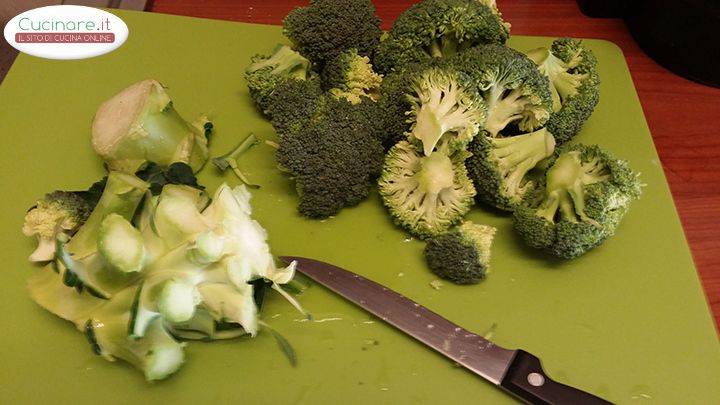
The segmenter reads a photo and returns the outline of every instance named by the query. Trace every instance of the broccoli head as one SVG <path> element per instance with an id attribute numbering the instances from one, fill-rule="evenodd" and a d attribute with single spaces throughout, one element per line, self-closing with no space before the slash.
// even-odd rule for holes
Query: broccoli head
<path id="1" fill-rule="evenodd" d="M 562 38 L 554 40 L 550 49 L 538 48 L 527 52 L 528 57 L 536 63 L 540 72 L 546 75 L 549 79 L 553 105 L 553 111 L 547 123 L 547 128 L 555 137 L 559 145 L 565 142 L 574 136 L 593 112 L 599 100 L 599 77 L 597 71 L 597 61 L 593 53 L 582 45 L 581 41 L 568 38 Z"/>
<path id="2" fill-rule="evenodd" d="M 618 159 L 596 146 L 587 146 L 579 144 L 562 147 L 556 152 L 556 156 L 546 174 L 544 188 L 537 196 L 528 196 L 525 202 L 517 207 L 514 213 L 515 228 L 529 246 L 544 250 L 560 258 L 570 259 L 580 256 L 595 247 L 614 234 L 623 216 L 628 212 L 631 202 L 641 195 L 641 185 L 637 174 L 633 172 L 625 161 Z"/>
<path id="3" fill-rule="evenodd" d="M 464 149 L 478 132 L 485 119 L 485 107 L 483 99 L 477 92 L 464 74 L 455 72 L 448 68 L 433 67 L 418 75 L 411 85 L 407 94 L 410 102 L 410 110 L 404 113 L 410 117 L 411 129 L 408 135 L 411 142 L 421 142 L 423 153 L 427 156 L 431 155 L 440 142 L 449 147 L 451 153 L 460 149 Z"/>
<path id="4" fill-rule="evenodd" d="M 372 57 L 379 43 L 382 32 L 380 28 L 380 20 L 375 14 L 375 8 L 370 0 L 312 0 L 309 6 L 296 8 L 289 13 L 283 21 L 283 32 L 294 44 L 298 50 L 320 69 L 330 60 L 342 52 L 354 48 L 360 55 Z"/>
<path id="5" fill-rule="evenodd" d="M 400 141 L 387 153 L 378 186 L 380 194 L 384 202 L 395 222 L 416 236 L 424 239 L 444 232 L 462 219 L 472 206 L 475 193 L 472 181 L 468 178 L 464 163 L 468 153 L 462 150 L 449 154 L 447 148 L 443 147 L 427 156 L 407 141 Z"/>
<path id="6" fill-rule="evenodd" d="M 539 162 L 551 156 L 554 152 L 555 142 L 551 134 L 544 128 L 531 133 L 508 137 L 498 137 L 494 138 L 480 135 L 471 143 L 468 150 L 472 154 L 466 162 L 469 174 L 474 183 L 478 193 L 477 198 L 482 201 L 503 210 L 512 211 L 535 186 L 535 182 L 529 178 L 528 173 L 537 166 Z"/>
<path id="7" fill-rule="evenodd" d="M 460 51 L 480 44 L 491 43 L 504 44 L 509 37 L 509 29 L 503 22 L 499 14 L 493 11 L 493 8 L 476 0 L 425 0 L 410 7 L 399 16 L 387 36 L 380 44 L 375 62 L 380 72 L 387 73 L 413 63 L 423 62 L 436 58 L 445 58 L 453 55 Z"/>
<path id="8" fill-rule="evenodd" d="M 275 91 L 269 95 L 266 111 L 267 116 L 269 116 L 273 126 L 279 134 L 291 133 L 301 129 L 310 118 L 312 118 L 324 101 L 324 93 L 321 87 L 319 78 L 314 77 L 307 80 L 287 80 L 280 83 L 276 86 Z"/>
<path id="9" fill-rule="evenodd" d="M 456 68 L 471 77 L 481 92 L 487 104 L 487 117 L 484 128 L 493 138 L 511 124 L 523 132 L 531 132 L 543 126 L 550 117 L 552 102 L 547 78 L 539 72 L 535 63 L 523 54 L 502 45 L 490 44 L 473 48 L 454 57 L 452 62 Z"/>
<path id="10" fill-rule="evenodd" d="M 338 98 L 342 97 L 354 104 L 358 104 L 365 98 L 369 98 L 375 102 L 380 96 L 380 87 L 383 77 L 374 72 L 369 58 L 358 54 L 357 50 L 354 48 L 343 52 L 328 62 L 325 66 L 323 72 L 323 79 L 325 88 L 329 90 L 331 94 Z"/>
<path id="11" fill-rule="evenodd" d="M 428 239 L 424 251 L 425 260 L 431 271 L 440 277 L 458 284 L 475 284 L 485 278 L 489 265 L 492 242 L 497 228 L 489 226 L 476 224 L 466 220 L 459 226 L 449 231 Z"/>
<path id="12" fill-rule="evenodd" d="M 326 97 L 323 101 L 322 105 L 312 118 L 294 132 L 281 135 L 279 148 L 276 154 L 280 167 L 294 177 L 300 201 L 299 210 L 302 215 L 312 218 L 325 218 L 335 214 L 345 207 L 355 205 L 368 196 L 373 181 L 379 173 L 382 165 L 383 151 L 380 141 L 376 137 L 365 116 L 352 104 L 346 100 Z"/>
<path id="13" fill-rule="evenodd" d="M 22 231 L 27 236 L 36 236 L 38 240 L 38 245 L 34 252 L 30 255 L 29 260 L 35 262 L 42 262 L 54 259 L 56 248 L 56 235 L 61 232 L 71 235 L 86 221 L 93 208 L 77 192 L 53 191 L 37 202 L 26 214 Z"/>
<path id="14" fill-rule="evenodd" d="M 252 57 L 251 63 L 247 68 L 245 72 L 245 77 L 251 97 L 259 108 L 265 113 L 270 106 L 269 97 L 280 83 L 288 80 L 301 81 L 310 78 L 312 74 L 309 61 L 291 48 L 285 45 L 278 45 L 271 55 L 256 55 Z"/>

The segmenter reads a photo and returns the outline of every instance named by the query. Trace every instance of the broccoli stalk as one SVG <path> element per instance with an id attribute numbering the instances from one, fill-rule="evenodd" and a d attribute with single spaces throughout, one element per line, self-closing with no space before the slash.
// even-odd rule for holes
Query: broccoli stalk
<path id="1" fill-rule="evenodd" d="M 489 267 L 492 243 L 496 229 L 490 226 L 476 224 L 466 221 L 454 229 L 428 239 L 424 251 L 425 260 L 430 270 L 438 276 L 458 284 L 476 284 L 485 277 Z"/>
<path id="2" fill-rule="evenodd" d="M 183 162 L 189 164 L 196 173 L 202 168 L 208 158 L 207 137 L 212 129 L 212 125 L 204 116 L 194 123 L 189 123 L 183 119 L 173 107 L 172 101 L 162 85 L 154 80 L 144 80 L 130 86 L 103 103 L 98 109 L 92 124 L 92 144 L 94 149 L 105 161 L 110 170 L 134 173 L 149 161 L 165 167 L 175 162 Z"/>
<path id="3" fill-rule="evenodd" d="M 105 261 L 113 268 L 126 273 L 139 272 L 144 265 L 146 254 L 144 243 L 140 231 L 133 227 L 131 223 L 120 215 L 113 213 L 106 216 L 100 226 L 97 243 L 98 251 Z"/>
<path id="4" fill-rule="evenodd" d="M 628 212 L 631 202 L 641 195 L 641 184 L 638 179 L 638 175 L 630 169 L 625 161 L 619 160 L 596 146 L 586 146 L 578 144 L 562 148 L 556 152 L 556 157 L 546 174 L 544 190 L 539 197 L 528 196 L 523 204 L 518 205 L 514 213 L 515 228 L 529 246 L 544 250 L 555 256 L 566 259 L 571 259 L 581 255 L 600 244 L 615 233 L 624 215 Z"/>
<path id="5" fill-rule="evenodd" d="M 412 127 L 409 134 L 410 138 L 421 142 L 424 154 L 429 156 L 441 140 L 447 142 L 452 151 L 464 148 L 476 134 L 485 116 L 484 104 L 478 94 L 467 89 L 459 80 L 459 76 L 443 69 L 430 69 L 416 79 L 408 96 L 411 103 L 411 110 L 406 113 L 411 116 Z"/>
<path id="6" fill-rule="evenodd" d="M 449 155 L 445 147 L 426 157 L 407 141 L 401 141 L 388 152 L 378 186 L 384 203 L 397 223 L 418 237 L 425 238 L 439 234 L 447 230 L 467 213 L 472 205 L 475 191 L 471 181 L 467 177 L 466 170 L 463 162 L 468 154 L 462 150 Z"/>
<path id="7" fill-rule="evenodd" d="M 535 182 L 528 178 L 528 173 L 532 170 L 543 160 L 550 157 L 554 153 L 555 141 L 551 134 L 543 128 L 535 132 L 509 137 L 496 137 L 480 136 L 470 144 L 469 150 L 472 155 L 466 163 L 470 177 L 472 178 L 478 191 L 478 199 L 503 210 L 512 211 L 535 186 Z"/>
<path id="8" fill-rule="evenodd" d="M 258 189 L 261 186 L 254 184 L 249 181 L 243 172 L 239 169 L 237 161 L 239 157 L 252 147 L 258 143 L 258 141 L 255 135 L 251 133 L 233 149 L 224 155 L 212 159 L 212 163 L 222 172 L 223 172 L 230 168 L 241 181 L 250 188 Z"/>

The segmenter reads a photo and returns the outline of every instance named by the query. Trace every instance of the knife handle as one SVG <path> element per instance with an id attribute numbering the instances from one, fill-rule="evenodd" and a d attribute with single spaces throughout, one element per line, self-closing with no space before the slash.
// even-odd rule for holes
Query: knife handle
<path id="1" fill-rule="evenodd" d="M 605 405 L 611 403 L 601 398 L 575 388 L 554 381 L 547 376 L 543 370 L 539 359 L 535 356 L 522 350 L 518 351 L 501 384 L 504 389 L 530 404 L 555 405 L 576 404 Z"/>

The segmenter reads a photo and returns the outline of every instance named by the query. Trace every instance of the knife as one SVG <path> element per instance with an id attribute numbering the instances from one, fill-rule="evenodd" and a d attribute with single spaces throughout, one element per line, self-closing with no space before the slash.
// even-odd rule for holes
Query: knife
<path id="1" fill-rule="evenodd" d="M 610 402 L 586 392 L 554 381 L 547 376 L 543 370 L 539 358 L 525 351 L 505 349 L 478 335 L 468 331 L 398 293 L 359 275 L 327 263 L 308 258 L 284 256 L 279 258 L 286 263 L 297 262 L 297 270 L 388 323 L 425 344 L 521 400 L 531 404 L 610 404 Z"/>

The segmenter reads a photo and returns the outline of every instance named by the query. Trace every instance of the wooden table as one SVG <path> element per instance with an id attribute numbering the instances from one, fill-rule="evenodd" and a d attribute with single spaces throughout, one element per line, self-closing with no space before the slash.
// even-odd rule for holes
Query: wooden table
<path id="1" fill-rule="evenodd" d="M 720 140 L 716 140 L 718 114 L 720 110 L 720 90 L 700 85 L 681 78 L 660 67 L 641 51 L 630 35 L 623 21 L 616 19 L 592 19 L 581 14 L 574 0 L 497 0 L 506 20 L 512 23 L 512 35 L 525 35 L 564 36 L 606 39 L 614 42 L 622 48 L 627 61 L 677 206 L 716 324 L 720 325 L 720 174 Z M 296 5 L 308 2 L 293 0 L 154 0 L 152 10 L 156 12 L 227 20 L 280 25 L 282 18 Z M 414 1 L 406 0 L 374 0 L 385 29 L 389 28 L 397 16 Z"/>

